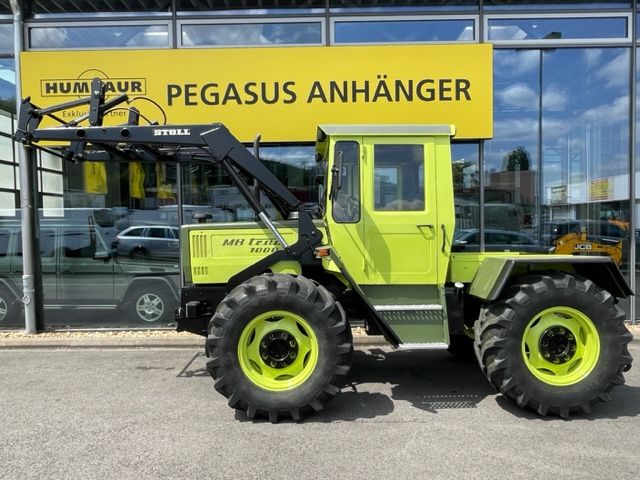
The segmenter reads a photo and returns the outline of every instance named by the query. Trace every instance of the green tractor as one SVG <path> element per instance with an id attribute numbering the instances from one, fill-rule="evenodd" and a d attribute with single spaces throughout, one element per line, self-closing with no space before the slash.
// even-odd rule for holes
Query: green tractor
<path id="1" fill-rule="evenodd" d="M 207 161 L 222 167 L 255 212 L 256 222 L 184 225 L 180 230 L 183 284 L 180 307 L 175 311 L 178 329 L 206 336 L 207 367 L 219 392 L 228 398 L 230 407 L 245 411 L 249 418 L 264 416 L 275 422 L 283 418 L 299 419 L 323 408 L 340 391 L 348 376 L 354 351 L 350 320 L 363 321 L 368 333 L 383 335 L 392 346 L 403 349 L 473 349 L 487 380 L 507 398 L 542 415 L 570 416 L 574 412 L 589 412 L 594 404 L 608 400 L 611 388 L 624 382 L 623 372 L 632 366 L 627 346 L 632 338 L 617 300 L 632 294 L 615 264 L 607 257 L 536 254 L 455 252 L 452 247 L 455 221 L 450 144 L 455 129 L 447 125 L 323 125 L 317 129 L 316 158 L 322 171 L 320 212 L 315 219 L 274 175 L 222 125 L 139 126 L 134 115 L 126 126 L 102 127 L 102 115 L 123 101 L 121 97 L 105 102 L 96 83 L 91 97 L 83 100 L 91 106 L 87 126 L 68 124 L 53 128 L 39 128 L 40 119 L 69 105 L 41 109 L 24 101 L 15 140 L 34 146 L 44 140 L 68 141 L 64 157 L 73 160 L 174 161 L 180 162 Z"/>

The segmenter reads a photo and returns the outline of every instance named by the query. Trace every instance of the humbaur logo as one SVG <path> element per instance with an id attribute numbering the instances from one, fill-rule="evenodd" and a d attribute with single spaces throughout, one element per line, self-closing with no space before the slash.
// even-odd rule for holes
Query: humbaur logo
<path id="1" fill-rule="evenodd" d="M 153 134 L 155 136 L 186 136 L 190 135 L 190 129 L 186 128 L 169 128 L 165 129 L 154 129 Z"/>
<path id="2" fill-rule="evenodd" d="M 40 81 L 41 96 L 46 97 L 56 97 L 73 96 L 82 97 L 91 95 L 91 89 L 90 89 L 92 78 L 79 78 L 75 79 L 44 79 Z M 146 78 L 111 78 L 101 75 L 105 90 L 105 94 L 109 96 L 122 94 L 137 95 L 146 95 Z"/>

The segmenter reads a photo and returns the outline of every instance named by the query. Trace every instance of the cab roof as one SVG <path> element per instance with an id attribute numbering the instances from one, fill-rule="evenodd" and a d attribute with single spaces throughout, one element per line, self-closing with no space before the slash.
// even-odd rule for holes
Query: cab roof
<path id="1" fill-rule="evenodd" d="M 413 136 L 454 136 L 456 130 L 454 125 L 446 124 L 345 124 L 341 125 L 337 124 L 319 125 L 318 130 L 329 136 L 378 136 L 382 135 Z"/>

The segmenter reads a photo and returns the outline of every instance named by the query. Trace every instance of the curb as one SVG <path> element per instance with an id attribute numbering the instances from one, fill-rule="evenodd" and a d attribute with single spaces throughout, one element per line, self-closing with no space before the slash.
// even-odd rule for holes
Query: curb
<path id="1" fill-rule="evenodd" d="M 5 349 L 63 349 L 86 348 L 106 349 L 133 348 L 204 348 L 204 337 L 194 336 L 136 337 L 129 337 L 125 336 L 117 337 L 81 337 L 71 338 L 67 337 L 57 338 L 49 336 L 44 338 L 35 335 L 16 338 L 0 339 L 0 350 Z M 369 336 L 361 334 L 354 334 L 353 341 L 355 347 L 368 347 L 389 345 L 383 336 Z M 633 342 L 640 342 L 640 331 L 633 331 Z"/>
<path id="2" fill-rule="evenodd" d="M 103 338 L 97 337 L 75 338 L 39 338 L 35 335 L 31 337 L 25 337 L 9 339 L 0 339 L 0 349 L 62 349 L 85 348 L 99 348 L 111 349 L 126 348 L 204 348 L 204 337 L 193 336 L 193 338 L 187 337 L 147 338 L 143 337 L 131 338 L 124 337 L 120 338 Z M 356 335 L 354 339 L 354 347 L 381 346 L 388 344 L 383 336 L 376 336 Z"/>

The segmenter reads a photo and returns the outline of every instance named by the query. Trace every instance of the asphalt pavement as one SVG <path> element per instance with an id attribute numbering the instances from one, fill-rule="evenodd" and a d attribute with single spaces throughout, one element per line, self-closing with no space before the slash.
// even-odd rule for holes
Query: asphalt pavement
<path id="1" fill-rule="evenodd" d="M 517 408 L 490 387 L 475 364 L 462 363 L 443 351 L 406 352 L 373 345 L 357 349 L 350 384 L 325 410 L 298 424 L 288 421 L 273 425 L 264 420 L 248 422 L 243 413 L 230 409 L 204 369 L 205 358 L 199 349 L 96 349 L 18 350 L 0 349 L 0 478 L 95 479 L 221 478 L 246 479 L 384 479 L 495 478 L 636 479 L 640 470 L 640 366 L 627 373 L 627 385 L 614 389 L 613 400 L 571 420 L 543 418 Z M 640 359 L 640 342 L 631 343 L 632 355 Z"/>

